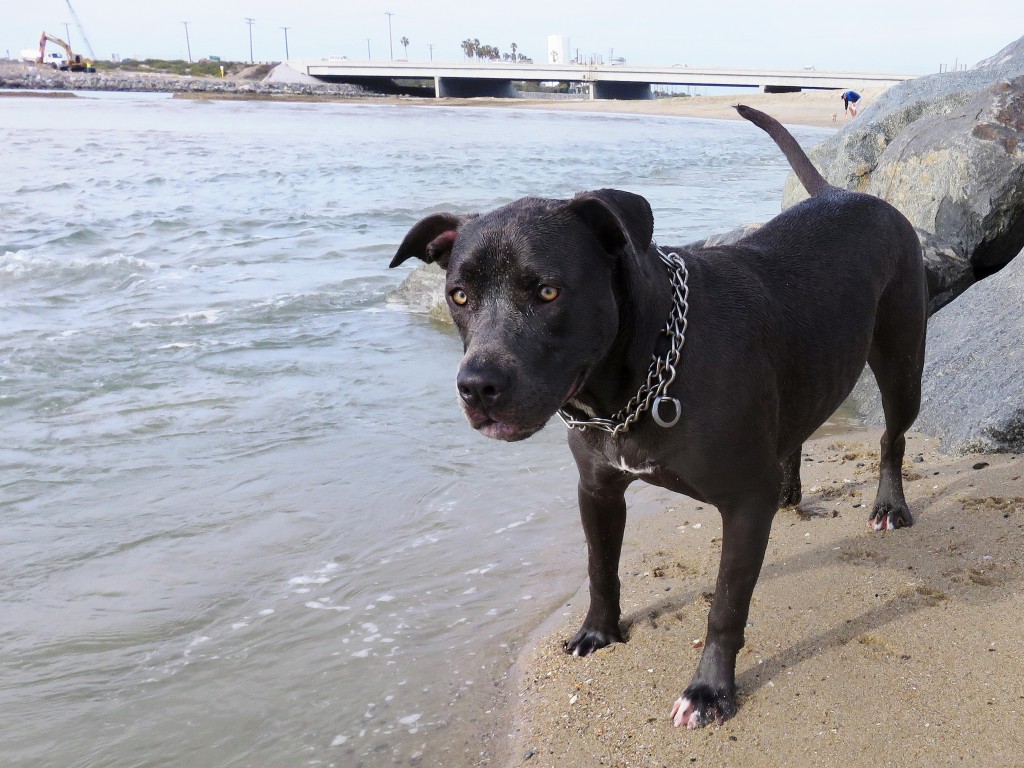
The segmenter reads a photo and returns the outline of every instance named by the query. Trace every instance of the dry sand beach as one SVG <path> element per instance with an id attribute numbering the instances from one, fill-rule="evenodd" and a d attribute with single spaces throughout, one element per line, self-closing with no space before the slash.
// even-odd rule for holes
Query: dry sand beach
<path id="1" fill-rule="evenodd" d="M 908 530 L 874 533 L 865 524 L 877 481 L 877 430 L 819 438 L 805 445 L 803 502 L 778 513 L 761 578 L 753 599 L 746 646 L 738 658 L 739 712 L 733 720 L 695 732 L 672 728 L 668 711 L 697 664 L 720 553 L 721 523 L 716 509 L 682 497 L 662 514 L 630 520 L 621 571 L 623 609 L 629 640 L 584 659 L 567 657 L 560 645 L 578 627 L 588 602 L 584 588 L 551 620 L 514 670 L 510 764 L 597 766 L 854 766 L 1024 766 L 1024 605 L 1019 595 L 1024 582 L 1024 459 L 1011 455 L 951 457 L 938 453 L 935 439 L 910 435 L 904 473 L 916 525 Z M 582 549 L 578 562 L 566 565 L 586 570 Z"/>
<path id="2" fill-rule="evenodd" d="M 768 112 L 785 124 L 841 128 L 847 120 L 837 91 L 811 91 L 783 94 L 765 94 L 752 90 L 745 94 L 666 97 L 649 100 L 592 100 L 578 99 L 556 100 L 547 99 L 451 98 L 429 99 L 399 96 L 357 96 L 353 97 L 314 95 L 256 95 L 248 93 L 176 93 L 175 97 L 195 100 L 218 99 L 354 103 L 397 104 L 426 108 L 441 107 L 459 107 L 533 109 L 553 111 L 593 112 L 684 117 L 710 119 L 740 119 L 733 107 L 739 102 Z M 863 104 L 868 105 L 886 89 L 878 88 L 863 91 Z"/>
<path id="3" fill-rule="evenodd" d="M 782 123 L 841 128 L 846 122 L 842 103 L 837 91 L 810 91 L 782 94 L 766 94 L 752 90 L 748 93 L 725 95 L 687 96 L 661 98 L 650 100 L 551 100 L 523 98 L 514 100 L 485 98 L 463 99 L 434 99 L 428 100 L 403 97 L 382 97 L 379 101 L 424 106 L 461 106 L 551 110 L 556 111 L 597 112 L 685 117 L 711 119 L 740 119 L 732 106 L 742 103 L 770 113 Z M 865 89 L 862 95 L 864 104 L 868 105 L 883 92 L 885 88 Z"/>

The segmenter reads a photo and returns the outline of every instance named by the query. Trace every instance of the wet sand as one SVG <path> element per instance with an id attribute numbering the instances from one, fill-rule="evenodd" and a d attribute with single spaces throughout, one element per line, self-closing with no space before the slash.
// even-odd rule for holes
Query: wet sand
<path id="1" fill-rule="evenodd" d="M 1022 765 L 1024 744 L 1024 598 L 1024 457 L 1007 455 L 949 457 L 937 452 L 935 439 L 911 435 L 904 470 L 908 500 L 917 519 L 913 529 L 875 533 L 864 525 L 877 483 L 877 430 L 821 438 L 805 445 L 804 498 L 798 508 L 779 511 L 750 615 L 746 646 L 738 657 L 739 713 L 733 720 L 695 732 L 672 728 L 668 712 L 697 665 L 720 552 L 721 522 L 714 508 L 682 497 L 662 514 L 629 521 L 622 569 L 622 603 L 629 640 L 583 660 L 565 655 L 560 644 L 576 630 L 588 604 L 584 589 L 542 628 L 531 649 L 520 657 L 508 696 L 514 717 L 507 738 L 509 765 L 552 766 L 742 766 Z M 565 563 L 585 576 L 584 554 Z"/>

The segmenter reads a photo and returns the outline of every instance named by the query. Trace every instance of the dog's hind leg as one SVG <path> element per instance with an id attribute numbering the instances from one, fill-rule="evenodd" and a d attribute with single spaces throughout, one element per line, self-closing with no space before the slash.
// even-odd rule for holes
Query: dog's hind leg
<path id="1" fill-rule="evenodd" d="M 868 360 L 880 390 L 885 422 L 885 427 L 880 444 L 880 468 L 878 490 L 868 523 L 875 530 L 889 530 L 913 525 L 913 519 L 904 495 L 902 479 L 902 466 L 906 443 L 904 435 L 917 417 L 921 400 L 921 380 L 924 356 L 924 318 L 923 311 L 919 323 L 913 318 L 902 317 L 898 320 L 888 320 L 892 334 L 876 334 Z"/>
<path id="2" fill-rule="evenodd" d="M 779 464 L 782 471 L 782 481 L 779 498 L 779 504 L 780 508 L 797 506 L 802 497 L 802 492 L 800 476 L 801 459 L 802 455 L 802 446 Z"/>

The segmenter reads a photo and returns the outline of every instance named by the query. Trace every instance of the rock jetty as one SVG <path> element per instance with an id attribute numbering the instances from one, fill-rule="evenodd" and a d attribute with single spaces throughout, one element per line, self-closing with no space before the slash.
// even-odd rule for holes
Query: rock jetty
<path id="1" fill-rule="evenodd" d="M 303 81 L 291 81 L 269 78 L 259 80 L 200 76 L 183 76 L 119 71 L 88 73 L 63 72 L 46 67 L 7 63 L 0 65 L 0 89 L 59 91 L 155 92 L 221 96 L 232 96 L 254 98 L 284 96 L 347 98 L 374 95 L 357 86 Z"/>

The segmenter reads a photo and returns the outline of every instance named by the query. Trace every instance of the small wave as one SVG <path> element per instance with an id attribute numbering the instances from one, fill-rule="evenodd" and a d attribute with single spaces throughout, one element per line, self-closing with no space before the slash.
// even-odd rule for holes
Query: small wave
<path id="1" fill-rule="evenodd" d="M 58 182 L 41 186 L 23 186 L 15 190 L 15 195 L 21 195 L 35 193 L 63 191 L 69 191 L 73 189 L 73 185 L 68 182 Z"/>
<path id="2" fill-rule="evenodd" d="M 197 325 L 210 325 L 219 322 L 221 315 L 220 311 L 212 309 L 185 313 L 171 317 L 151 320 L 142 320 L 133 322 L 132 327 L 138 329 L 160 327 L 177 327 Z"/>
<path id="3" fill-rule="evenodd" d="M 118 278 L 126 277 L 141 271 L 152 272 L 156 270 L 155 265 L 143 259 L 120 254 L 95 258 L 83 258 L 58 259 L 42 254 L 23 251 L 12 252 L 7 250 L 0 258 L 0 276 L 15 280 L 60 278 L 61 280 L 88 279 L 107 276 Z"/>

